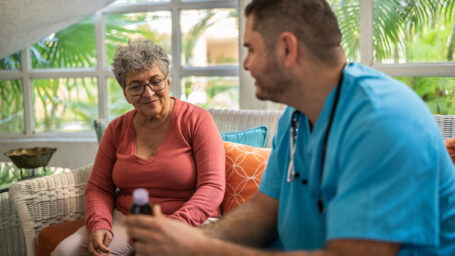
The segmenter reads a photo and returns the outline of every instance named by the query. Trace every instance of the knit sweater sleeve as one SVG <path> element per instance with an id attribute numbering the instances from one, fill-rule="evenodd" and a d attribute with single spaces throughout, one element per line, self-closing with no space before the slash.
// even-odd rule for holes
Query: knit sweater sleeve
<path id="1" fill-rule="evenodd" d="M 114 130 L 111 122 L 107 128 L 101 140 L 92 171 L 87 184 L 84 197 L 85 203 L 85 224 L 89 234 L 98 229 L 108 229 L 112 234 L 112 212 L 114 205 L 115 188 L 112 177 L 112 170 L 115 162 L 116 154 L 114 143 Z"/>
<path id="2" fill-rule="evenodd" d="M 217 215 L 219 208 L 224 196 L 225 188 L 225 156 L 223 142 L 212 117 L 206 110 L 196 109 L 192 116 L 184 120 L 190 120 L 191 124 L 189 124 L 190 141 L 192 145 L 196 164 L 197 172 L 196 190 L 187 202 L 184 203 L 182 207 L 168 217 L 180 220 L 192 225 L 200 225 L 211 216 Z"/>

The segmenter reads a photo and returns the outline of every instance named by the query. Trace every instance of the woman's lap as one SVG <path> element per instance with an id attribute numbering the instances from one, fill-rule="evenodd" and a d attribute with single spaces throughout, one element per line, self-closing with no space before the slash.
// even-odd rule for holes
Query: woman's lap
<path id="1" fill-rule="evenodd" d="M 79 228 L 76 232 L 62 241 L 51 254 L 53 256 L 66 255 L 64 256 L 73 255 L 88 255 L 88 242 L 89 236 L 88 232 L 84 226 Z M 111 251 L 111 255 L 133 255 L 133 249 L 127 242 L 128 237 L 126 233 L 126 229 L 123 223 L 123 218 L 126 216 L 116 209 L 114 209 L 113 214 L 113 222 L 112 227 L 114 235 L 109 247 Z"/>

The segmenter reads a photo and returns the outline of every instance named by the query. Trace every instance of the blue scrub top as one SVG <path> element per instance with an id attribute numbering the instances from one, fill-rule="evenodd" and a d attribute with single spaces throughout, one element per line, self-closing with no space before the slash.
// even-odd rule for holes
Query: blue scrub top
<path id="1" fill-rule="evenodd" d="M 438 125 L 424 102 L 407 86 L 375 70 L 360 64 L 348 64 L 344 70 L 340 96 L 328 141 L 321 188 L 320 174 L 322 143 L 335 96 L 335 89 L 330 93 L 318 118 L 312 129 L 304 113 L 300 115 L 296 151 L 294 157 L 296 171 L 300 176 L 289 184 L 286 179 L 290 156 L 290 127 L 291 115 L 295 109 L 288 107 L 279 121 L 277 133 L 274 138 L 272 151 L 259 190 L 265 194 L 279 200 L 278 231 L 280 240 L 285 250 L 310 250 L 323 248 L 327 241 L 339 239 L 367 239 L 402 243 L 400 255 L 455 255 L 455 182 L 454 169 L 445 147 Z M 317 205 L 319 194 L 323 199 L 325 210 L 320 215 Z"/>

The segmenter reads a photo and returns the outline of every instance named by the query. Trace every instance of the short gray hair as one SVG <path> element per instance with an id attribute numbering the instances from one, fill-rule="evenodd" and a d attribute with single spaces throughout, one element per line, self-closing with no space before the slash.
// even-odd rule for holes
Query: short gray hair
<path id="1" fill-rule="evenodd" d="M 150 69 L 156 65 L 157 65 L 166 77 L 169 73 L 169 66 L 170 62 L 166 53 L 162 47 L 147 39 L 137 39 L 135 40 L 129 40 L 128 45 L 124 46 L 121 45 L 117 46 L 113 63 L 113 72 L 116 79 L 122 88 L 125 88 L 126 73 L 131 71 L 136 72 L 146 69 Z"/>

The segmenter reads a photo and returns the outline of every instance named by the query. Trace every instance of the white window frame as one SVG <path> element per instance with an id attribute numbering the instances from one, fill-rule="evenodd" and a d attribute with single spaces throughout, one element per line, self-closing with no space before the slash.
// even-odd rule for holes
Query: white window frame
<path id="1" fill-rule="evenodd" d="M 35 133 L 32 81 L 34 79 L 69 78 L 96 78 L 98 90 L 98 117 L 104 119 L 109 119 L 107 80 L 114 77 L 110 65 L 106 63 L 105 26 L 105 15 L 112 14 L 119 14 L 141 12 L 170 11 L 172 22 L 172 37 L 171 41 L 172 47 L 171 90 L 174 97 L 181 98 L 181 79 L 187 76 L 239 76 L 239 66 L 191 67 L 181 65 L 181 46 L 180 13 L 183 10 L 198 9 L 231 8 L 237 8 L 237 0 L 202 0 L 185 2 L 178 0 L 171 0 L 168 2 L 162 2 L 117 3 L 110 5 L 99 11 L 95 15 L 96 62 L 96 66 L 92 68 L 46 69 L 31 69 L 31 62 L 30 49 L 28 48 L 21 51 L 21 70 L 11 70 L 0 71 L 0 80 L 21 80 L 23 88 L 24 112 L 24 119 L 25 133 L 19 133 L 1 134 L 0 139 L 22 139 L 43 140 L 59 138 L 65 139 L 74 138 L 94 138 L 94 132 L 79 132 L 73 133 L 51 132 L 43 132 Z"/>
<path id="2" fill-rule="evenodd" d="M 360 0 L 361 7 L 360 12 L 360 55 L 361 63 L 365 65 L 371 66 L 391 76 L 401 76 L 408 77 L 412 76 L 455 77 L 455 62 L 442 62 L 420 63 L 387 64 L 382 64 L 374 63 L 373 56 L 373 16 L 374 0 Z"/>
<path id="3" fill-rule="evenodd" d="M 94 138 L 94 132 L 66 133 L 51 132 L 47 133 L 34 133 L 34 111 L 32 93 L 32 79 L 69 78 L 92 77 L 97 78 L 98 88 L 99 118 L 108 119 L 108 101 L 107 80 L 114 77 L 106 62 L 105 35 L 105 29 L 104 16 L 108 14 L 139 12 L 170 11 L 172 19 L 172 47 L 173 65 L 171 71 L 171 89 L 174 96 L 180 99 L 181 89 L 181 78 L 188 76 L 239 76 L 239 105 L 241 109 L 267 109 L 270 103 L 257 100 L 254 94 L 254 83 L 249 73 L 243 70 L 242 61 L 246 55 L 246 51 L 243 46 L 243 36 L 245 21 L 244 8 L 251 0 L 202 0 L 195 2 L 182 2 L 178 0 L 172 0 L 166 3 L 156 3 L 114 4 L 103 9 L 95 14 L 96 51 L 97 65 L 93 68 L 71 69 L 31 69 L 31 61 L 29 48 L 21 51 L 21 64 L 22 70 L 8 70 L 0 71 L 0 80 L 21 80 L 23 88 L 24 112 L 24 119 L 25 133 L 7 134 L 1 134 L 0 139 L 23 138 L 41 138 L 45 141 L 51 138 Z M 197 67 L 181 66 L 181 54 L 180 11 L 187 9 L 239 8 L 239 66 Z M 455 77 L 455 62 L 439 63 L 378 64 L 373 62 L 373 12 L 374 4 L 373 0 L 360 0 L 361 5 L 360 16 L 360 62 L 382 71 L 390 76 L 432 76 Z"/>

